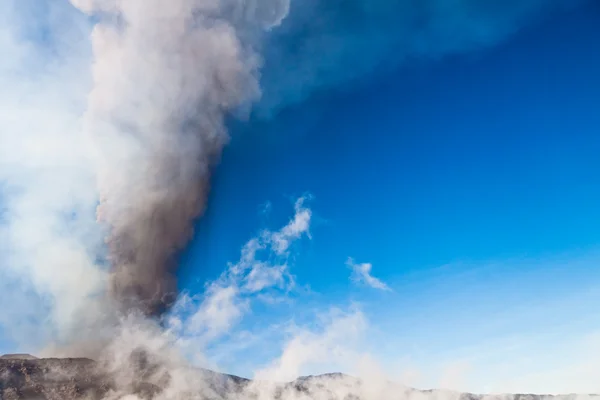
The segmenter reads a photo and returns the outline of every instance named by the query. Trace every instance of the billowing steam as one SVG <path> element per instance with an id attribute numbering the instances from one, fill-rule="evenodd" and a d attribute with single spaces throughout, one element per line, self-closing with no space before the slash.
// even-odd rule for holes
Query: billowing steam
<path id="1" fill-rule="evenodd" d="M 191 237 L 194 219 L 202 213 L 207 195 L 211 167 L 228 139 L 224 124 L 225 114 L 259 96 L 257 70 L 259 60 L 250 48 L 241 42 L 228 10 L 222 2 L 198 0 L 73 1 L 74 4 L 87 13 L 102 13 L 92 35 L 94 54 L 93 76 L 94 84 L 86 116 L 87 128 L 98 154 L 98 178 L 101 204 L 98 209 L 98 219 L 108 225 L 109 262 L 112 266 L 110 289 L 113 298 L 127 310 L 136 308 L 149 315 L 159 315 L 175 300 L 177 288 L 174 274 L 177 253 Z"/>

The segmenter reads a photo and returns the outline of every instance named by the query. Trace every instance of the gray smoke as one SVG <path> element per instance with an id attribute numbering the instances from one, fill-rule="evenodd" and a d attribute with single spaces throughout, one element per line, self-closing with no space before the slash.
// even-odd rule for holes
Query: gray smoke
<path id="1" fill-rule="evenodd" d="M 193 222 L 204 210 L 211 168 L 229 138 L 223 123 L 225 115 L 259 97 L 258 74 L 259 60 L 249 45 L 240 40 L 238 29 L 259 29 L 267 23 L 276 23 L 282 18 L 280 14 L 260 15 L 255 19 L 247 18 L 252 10 L 256 16 L 258 6 L 286 11 L 286 6 L 269 1 L 232 3 L 202 0 L 162 0 L 92 1 L 72 0 L 77 7 L 100 18 L 92 35 L 95 62 L 93 68 L 94 87 L 90 95 L 86 117 L 87 131 L 97 151 L 99 191 L 101 198 L 97 219 L 107 225 L 109 258 L 111 265 L 110 294 L 125 310 L 138 309 L 149 315 L 159 315 L 175 300 L 177 289 L 174 273 L 177 254 L 192 236 Z"/>

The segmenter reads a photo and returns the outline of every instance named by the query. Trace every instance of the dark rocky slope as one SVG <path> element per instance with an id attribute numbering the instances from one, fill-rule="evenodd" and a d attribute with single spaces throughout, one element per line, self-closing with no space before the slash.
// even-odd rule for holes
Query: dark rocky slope
<path id="1" fill-rule="evenodd" d="M 125 392 L 116 389 L 115 380 L 100 371 L 95 361 L 82 358 L 52 359 L 37 359 L 28 355 L 10 355 L 0 357 L 0 400 L 79 400 L 122 399 L 124 394 L 136 394 L 135 399 L 220 399 L 234 400 L 251 399 L 259 400 L 280 399 L 306 400 L 310 399 L 327 400 L 371 400 L 364 389 L 365 385 L 359 380 L 342 374 L 331 374 L 316 376 L 301 377 L 295 381 L 278 385 L 255 382 L 242 378 L 206 370 L 197 370 L 197 381 L 210 388 L 209 395 L 188 393 L 180 397 L 169 394 L 161 395 L 161 388 L 142 379 L 132 382 Z M 422 391 L 395 385 L 383 395 L 379 394 L 375 400 L 388 400 L 381 397 L 411 400 L 572 400 L 592 397 L 598 400 L 597 396 L 587 396 L 567 395 L 561 396 L 521 394 L 488 396 L 437 390 Z"/>
<path id="2" fill-rule="evenodd" d="M 95 362 L 88 359 L 38 359 L 6 357 L 0 359 L 0 399 L 4 400 L 23 399 L 51 399 L 62 400 L 84 398 L 101 398 L 107 389 L 104 378 L 98 374 Z"/>

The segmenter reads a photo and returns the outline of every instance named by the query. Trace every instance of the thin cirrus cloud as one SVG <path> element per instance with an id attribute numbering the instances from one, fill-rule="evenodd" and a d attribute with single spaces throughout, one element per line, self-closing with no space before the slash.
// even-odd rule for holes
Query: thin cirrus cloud
<path id="1" fill-rule="evenodd" d="M 385 283 L 381 280 L 375 277 L 371 274 L 372 264 L 368 263 L 357 263 L 351 258 L 349 258 L 346 263 L 346 264 L 352 271 L 350 278 L 354 283 L 366 285 L 374 289 L 385 291 L 391 291 L 391 288 Z"/>

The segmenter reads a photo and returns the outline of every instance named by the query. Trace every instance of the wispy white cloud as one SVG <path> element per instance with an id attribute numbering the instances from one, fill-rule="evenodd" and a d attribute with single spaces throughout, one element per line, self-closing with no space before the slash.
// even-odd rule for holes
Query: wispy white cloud
<path id="1" fill-rule="evenodd" d="M 277 254 L 282 255 L 287 252 L 291 242 L 306 234 L 310 237 L 310 232 L 309 230 L 312 213 L 310 209 L 305 207 L 304 205 L 308 198 L 306 197 L 300 197 L 295 204 L 295 215 L 284 228 L 277 232 L 271 233 L 267 233 L 267 240 L 272 244 L 273 248 Z"/>
<path id="2" fill-rule="evenodd" d="M 306 197 L 296 200 L 294 217 L 285 225 L 277 231 L 264 230 L 256 237 L 249 240 L 242 248 L 240 258 L 237 263 L 231 263 L 216 281 L 207 284 L 205 292 L 200 296 L 181 296 L 169 321 L 170 328 L 179 335 L 204 347 L 224 336 L 235 332 L 235 326 L 251 308 L 252 301 L 262 301 L 268 303 L 275 303 L 294 287 L 295 281 L 288 264 L 289 248 L 293 243 L 309 233 L 311 210 L 305 206 Z"/>
<path id="3" fill-rule="evenodd" d="M 391 288 L 381 280 L 371 275 L 372 264 L 368 263 L 355 263 L 353 259 L 349 258 L 346 264 L 352 271 L 350 278 L 353 282 L 365 284 L 370 287 L 376 289 L 387 291 L 391 291 Z"/>

